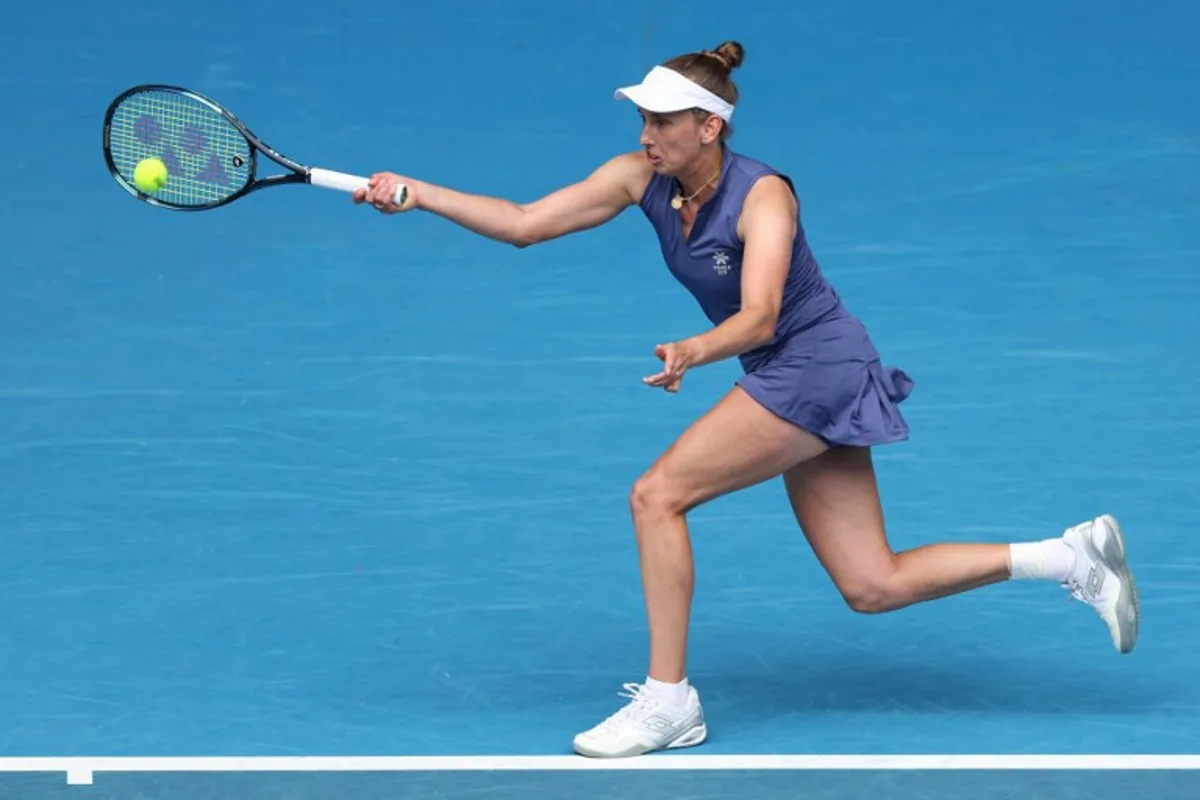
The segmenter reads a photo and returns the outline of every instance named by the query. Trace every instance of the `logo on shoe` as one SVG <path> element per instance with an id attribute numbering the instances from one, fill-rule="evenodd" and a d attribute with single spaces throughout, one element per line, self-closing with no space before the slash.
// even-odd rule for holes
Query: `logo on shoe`
<path id="1" fill-rule="evenodd" d="M 668 731 L 675 727 L 675 723 L 668 718 L 657 715 L 652 715 L 641 722 L 642 726 L 648 730 L 659 732 Z"/>

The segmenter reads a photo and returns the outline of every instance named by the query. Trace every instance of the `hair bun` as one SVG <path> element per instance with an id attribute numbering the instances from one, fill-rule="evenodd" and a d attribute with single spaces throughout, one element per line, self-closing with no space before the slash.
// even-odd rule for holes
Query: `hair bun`
<path id="1" fill-rule="evenodd" d="M 736 69 L 743 63 L 745 54 L 744 48 L 739 42 L 730 40 L 721 44 L 714 50 L 709 52 L 709 54 L 721 61 L 729 71 Z"/>

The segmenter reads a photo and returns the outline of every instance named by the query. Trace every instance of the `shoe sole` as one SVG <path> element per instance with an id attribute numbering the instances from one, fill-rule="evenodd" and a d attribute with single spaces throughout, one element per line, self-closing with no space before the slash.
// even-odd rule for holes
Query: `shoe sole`
<path id="1" fill-rule="evenodd" d="M 707 731 L 706 724 L 702 723 L 684 732 L 681 736 L 664 745 L 657 748 L 634 747 L 621 751 L 616 752 L 595 750 L 578 743 L 574 745 L 575 752 L 582 756 L 594 758 L 625 758 L 637 756 L 660 750 L 669 750 L 695 746 L 704 742 L 707 737 Z"/>
<path id="2" fill-rule="evenodd" d="M 1105 538 L 1103 548 L 1097 551 L 1092 541 L 1091 537 L 1087 537 L 1088 546 L 1099 560 L 1117 577 L 1120 586 L 1114 610 L 1118 633 L 1117 650 L 1125 655 L 1135 648 L 1139 630 L 1140 614 L 1139 597 L 1135 580 L 1127 563 L 1124 537 L 1119 522 L 1110 515 L 1102 515 L 1097 519 L 1105 526 L 1107 534 Z"/>

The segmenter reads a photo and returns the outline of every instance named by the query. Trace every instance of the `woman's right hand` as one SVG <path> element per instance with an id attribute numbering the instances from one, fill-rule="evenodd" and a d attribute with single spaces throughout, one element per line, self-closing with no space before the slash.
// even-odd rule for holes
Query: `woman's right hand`
<path id="1" fill-rule="evenodd" d="M 416 186 L 414 181 L 390 172 L 374 173 L 369 179 L 367 189 L 358 189 L 353 193 L 352 198 L 355 204 L 369 203 L 381 213 L 390 214 L 411 210 L 417 207 Z M 403 206 L 395 204 L 395 190 L 401 183 L 407 186 L 407 195 Z"/>

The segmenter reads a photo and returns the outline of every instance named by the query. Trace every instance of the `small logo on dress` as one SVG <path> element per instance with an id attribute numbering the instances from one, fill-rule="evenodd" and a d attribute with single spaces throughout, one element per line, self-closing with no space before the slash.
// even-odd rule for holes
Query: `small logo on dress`
<path id="1" fill-rule="evenodd" d="M 731 267 L 728 254 L 723 251 L 718 251 L 713 254 L 713 266 L 715 271 L 720 275 L 724 276 L 730 271 Z"/>

